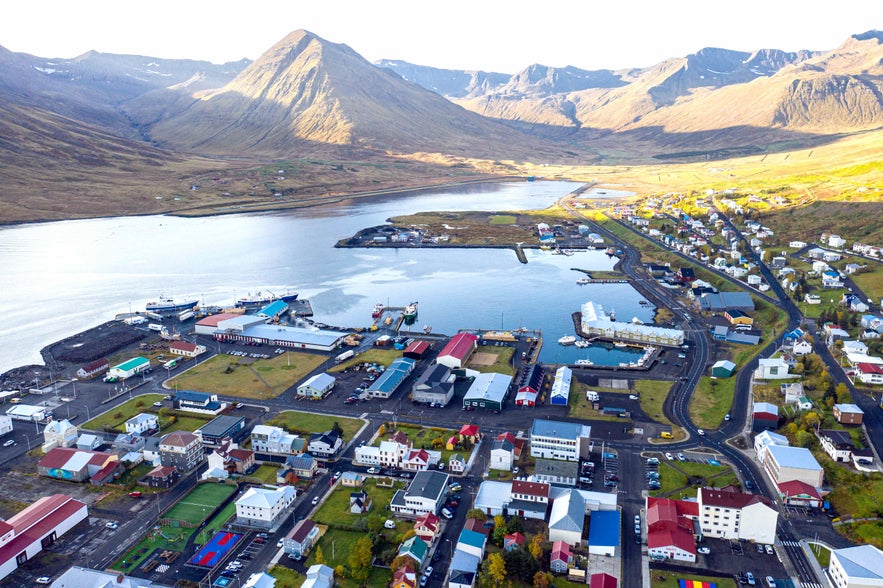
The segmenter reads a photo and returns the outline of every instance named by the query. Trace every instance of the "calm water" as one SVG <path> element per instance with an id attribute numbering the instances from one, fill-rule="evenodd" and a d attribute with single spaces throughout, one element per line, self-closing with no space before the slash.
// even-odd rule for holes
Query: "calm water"
<path id="1" fill-rule="evenodd" d="M 556 344 L 558 337 L 573 332 L 571 314 L 589 299 L 615 309 L 620 320 L 651 320 L 653 310 L 639 305 L 640 296 L 628 285 L 576 285 L 579 274 L 569 268 L 609 270 L 615 261 L 598 251 L 567 256 L 528 250 L 529 264 L 520 264 L 511 250 L 334 249 L 334 243 L 364 227 L 383 223 L 390 216 L 428 210 L 496 210 L 544 208 L 578 185 L 567 182 L 531 182 L 482 185 L 280 213 L 239 215 L 192 219 L 157 216 L 68 221 L 0 228 L 0 260 L 2 264 L 4 304 L 0 319 L 0 372 L 29 363 L 43 363 L 38 351 L 47 344 L 113 318 L 117 313 L 144 309 L 145 303 L 163 293 L 178 297 L 193 296 L 208 304 L 230 304 L 235 296 L 256 290 L 293 288 L 311 300 L 316 320 L 332 325 L 355 326 L 370 324 L 370 310 L 377 301 L 399 306 L 419 300 L 419 317 L 415 330 L 431 324 L 434 332 L 453 333 L 462 328 L 542 329 L 548 342 L 541 356 L 544 361 L 571 361 L 582 356 L 615 364 L 629 360 L 622 350 L 564 348 Z"/>

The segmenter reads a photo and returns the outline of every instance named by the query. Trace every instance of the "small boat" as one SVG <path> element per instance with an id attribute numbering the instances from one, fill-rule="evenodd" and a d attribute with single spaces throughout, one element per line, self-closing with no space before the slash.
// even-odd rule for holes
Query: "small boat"
<path id="1" fill-rule="evenodd" d="M 390 318 L 389 316 L 384 319 L 384 324 L 388 326 L 388 325 L 392 324 L 393 320 L 391 316 Z"/>
<path id="2" fill-rule="evenodd" d="M 587 341 L 583 340 L 578 340 L 573 344 L 578 348 L 586 348 L 590 347 L 591 344 Z"/>
<path id="3" fill-rule="evenodd" d="M 432 329 L 432 327 L 428 325 L 425 325 L 423 329 L 424 333 L 428 335 L 429 334 L 431 333 Z"/>
<path id="4" fill-rule="evenodd" d="M 594 365 L 592 361 L 588 359 L 578 359 L 575 361 L 575 365 L 584 366 L 590 366 Z"/>
<path id="5" fill-rule="evenodd" d="M 629 345 L 625 342 L 621 341 L 617 341 L 613 343 L 615 347 L 623 348 L 628 346 Z"/>
<path id="6" fill-rule="evenodd" d="M 591 280 L 588 278 L 580 278 L 575 281 L 579 285 L 591 284 Z"/>
<path id="7" fill-rule="evenodd" d="M 576 340 L 577 340 L 575 336 L 571 335 L 565 335 L 558 339 L 558 343 L 566 346 L 575 344 Z"/>
<path id="8" fill-rule="evenodd" d="M 146 311 L 174 311 L 189 310 L 198 305 L 198 300 L 188 299 L 177 299 L 167 296 L 161 295 L 157 301 L 151 301 L 146 304 Z"/>
<path id="9" fill-rule="evenodd" d="M 372 311 L 372 318 L 377 318 L 381 316 L 385 307 L 383 303 L 376 303 Z"/>
<path id="10" fill-rule="evenodd" d="M 639 319 L 637 317 L 633 317 L 632 322 L 634 324 L 640 325 L 644 323 Z"/>

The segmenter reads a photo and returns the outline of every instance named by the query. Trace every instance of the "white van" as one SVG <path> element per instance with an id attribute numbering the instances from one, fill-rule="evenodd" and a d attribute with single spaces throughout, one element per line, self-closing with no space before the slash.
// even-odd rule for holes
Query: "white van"
<path id="1" fill-rule="evenodd" d="M 588 401 L 593 401 L 591 402 L 599 401 L 599 394 L 595 391 L 591 391 L 591 390 L 586 392 L 586 396 Z"/>

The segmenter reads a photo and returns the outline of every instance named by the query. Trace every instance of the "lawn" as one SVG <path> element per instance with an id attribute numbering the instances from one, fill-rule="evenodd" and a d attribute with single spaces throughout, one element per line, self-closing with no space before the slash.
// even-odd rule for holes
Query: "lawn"
<path id="1" fill-rule="evenodd" d="M 266 572 L 276 580 L 275 584 L 275 588 L 299 588 L 303 583 L 306 577 L 295 571 L 280 565 L 274 565 Z"/>
<path id="2" fill-rule="evenodd" d="M 515 347 L 491 347 L 483 346 L 478 349 L 477 353 L 495 355 L 496 359 L 493 364 L 487 365 L 483 363 L 479 364 L 472 362 L 468 365 L 468 368 L 484 373 L 493 372 L 514 376 L 517 370 L 512 363 L 512 357 L 515 351 Z"/>
<path id="3" fill-rule="evenodd" d="M 396 359 L 402 356 L 402 351 L 389 348 L 383 348 L 375 347 L 363 352 L 359 353 L 354 357 L 332 367 L 327 370 L 329 373 L 334 372 L 340 372 L 350 367 L 360 363 L 376 363 L 387 367 Z"/>
<path id="4" fill-rule="evenodd" d="M 80 426 L 80 428 L 88 430 L 98 430 L 113 429 L 121 432 L 125 430 L 124 425 L 125 421 L 142 412 L 157 414 L 158 408 L 152 406 L 153 402 L 160 401 L 164 398 L 162 394 L 145 394 L 132 399 L 92 419 Z"/>
<path id="5" fill-rule="evenodd" d="M 489 219 L 490 224 L 497 225 L 511 225 L 516 223 L 517 219 L 514 215 L 491 215 Z"/>
<path id="6" fill-rule="evenodd" d="M 366 423 L 362 420 L 340 416 L 315 414 L 297 411 L 285 411 L 266 421 L 266 425 L 281 427 L 291 432 L 307 435 L 313 432 L 319 432 L 330 430 L 336 421 L 343 431 L 343 437 L 345 442 L 353 437 Z"/>
<path id="7" fill-rule="evenodd" d="M 326 356 L 299 352 L 287 352 L 268 359 L 241 358 L 225 354 L 214 356 L 167 382 L 168 386 L 183 390 L 194 390 L 230 396 L 255 399 L 269 398 L 278 396 L 302 380 L 310 373 L 330 359 Z"/>
<path id="8" fill-rule="evenodd" d="M 407 434 L 409 439 L 415 449 L 420 448 L 441 451 L 441 461 L 446 462 L 452 454 L 459 453 L 468 458 L 471 449 L 467 450 L 463 449 L 452 451 L 445 449 L 444 445 L 451 436 L 458 435 L 458 430 L 446 429 L 438 427 L 421 427 L 414 425 L 408 425 L 400 424 L 394 429 L 387 425 L 386 431 L 387 435 L 399 430 Z M 440 447 L 433 447 L 432 441 L 437 439 L 442 440 L 443 445 Z M 378 436 L 376 443 L 379 447 L 379 442 L 383 440 L 382 436 Z"/>
<path id="9" fill-rule="evenodd" d="M 869 271 L 863 271 L 850 276 L 853 281 L 866 295 L 871 296 L 883 292 L 883 266 L 864 260 L 860 260 L 855 263 L 867 264 Z"/>
<path id="10" fill-rule="evenodd" d="M 707 485 L 708 480 L 713 480 L 715 487 L 725 486 L 731 478 L 725 474 L 733 473 L 730 467 L 725 465 L 716 466 L 708 463 L 688 462 L 680 462 L 675 466 L 691 477 L 700 477 L 704 480 L 702 485 Z"/>
<path id="11" fill-rule="evenodd" d="M 672 492 L 688 485 L 688 480 L 686 476 L 663 460 L 659 465 L 660 483 L 660 489 L 648 492 L 652 496 L 661 497 L 665 497 Z"/>
<path id="12" fill-rule="evenodd" d="M 316 548 L 311 551 L 304 565 L 308 568 L 315 563 L 317 549 L 321 548 L 325 560 L 325 564 L 333 568 L 339 565 L 347 566 L 349 556 L 358 540 L 366 534 L 359 532 L 328 528 L 317 544 Z M 373 567 L 365 586 L 387 586 L 391 577 L 389 569 Z M 358 588 L 358 583 L 350 578 L 336 578 L 339 588 Z"/>
<path id="13" fill-rule="evenodd" d="M 262 464 L 256 471 L 249 475 L 249 477 L 258 479 L 267 484 L 276 484 L 276 477 L 279 470 L 278 465 Z"/>
<path id="14" fill-rule="evenodd" d="M 830 564 L 830 559 L 831 551 L 826 547 L 818 543 L 809 542 L 810 548 L 811 551 L 822 568 L 827 568 Z"/>
<path id="15" fill-rule="evenodd" d="M 236 486 L 217 483 L 203 483 L 196 487 L 162 517 L 168 519 L 185 521 L 193 524 L 197 524 L 204 520 L 213 509 L 236 491 Z"/>
<path id="16" fill-rule="evenodd" d="M 318 523 L 329 525 L 333 524 L 338 525 L 354 524 L 358 519 L 367 518 L 373 516 L 380 516 L 385 519 L 389 514 L 384 507 L 389 504 L 396 490 L 406 487 L 404 482 L 395 482 L 394 488 L 377 488 L 376 479 L 370 478 L 365 481 L 362 488 L 372 500 L 372 506 L 370 511 L 363 515 L 357 515 L 349 512 L 349 501 L 350 493 L 359 490 L 338 484 L 333 492 L 327 496 L 322 505 L 311 519 Z"/>
<path id="17" fill-rule="evenodd" d="M 679 572 L 672 572 L 655 569 L 650 569 L 650 575 L 651 583 L 649 588 L 678 588 L 680 579 L 704 582 L 708 582 L 717 584 L 718 588 L 736 588 L 736 583 L 734 579 L 711 576 L 704 576 L 692 574 L 686 574 Z"/>
<path id="18" fill-rule="evenodd" d="M 568 405 L 568 417 L 589 420 L 614 421 L 632 422 L 631 420 L 623 419 L 613 415 L 606 415 L 593 408 L 593 403 L 586 398 L 586 391 L 590 389 L 597 391 L 601 390 L 596 387 L 590 387 L 575 381 L 574 382 L 569 396 Z M 629 392 L 627 391 L 621 391 L 617 390 L 617 392 Z"/>
<path id="19" fill-rule="evenodd" d="M 731 411 L 735 393 L 736 378 L 711 378 L 707 376 L 702 376 L 691 397 L 689 409 L 691 419 L 696 426 L 705 429 L 717 429 L 724 420 L 725 415 Z"/>
<path id="20" fill-rule="evenodd" d="M 635 392 L 639 394 L 639 400 L 641 408 L 647 417 L 658 422 L 672 426 L 673 441 L 683 440 L 686 436 L 683 430 L 668 419 L 663 412 L 663 405 L 672 386 L 672 382 L 667 381 L 645 380 L 639 380 L 634 383 Z"/>

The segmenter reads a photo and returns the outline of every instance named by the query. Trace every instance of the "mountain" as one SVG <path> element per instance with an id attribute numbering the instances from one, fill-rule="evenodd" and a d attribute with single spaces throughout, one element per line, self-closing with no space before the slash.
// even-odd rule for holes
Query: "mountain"
<path id="1" fill-rule="evenodd" d="M 174 108 L 147 118 L 136 100 L 127 105 L 131 116 L 147 128 L 152 139 L 171 148 L 218 154 L 285 156 L 304 149 L 307 144 L 355 146 L 375 152 L 401 154 L 424 152 L 495 159 L 505 153 L 510 158 L 545 152 L 563 154 L 562 149 L 470 112 L 388 70 L 374 66 L 347 46 L 328 42 L 307 31 L 298 30 L 279 41 L 223 88 L 193 95 L 188 102 L 177 102 Z"/>
<path id="2" fill-rule="evenodd" d="M 506 84 L 510 78 L 508 74 L 470 70 L 450 70 L 412 64 L 401 60 L 389 60 L 385 59 L 377 61 L 375 65 L 395 72 L 404 79 L 420 85 L 424 88 L 448 98 L 462 98 L 489 93 Z"/>

